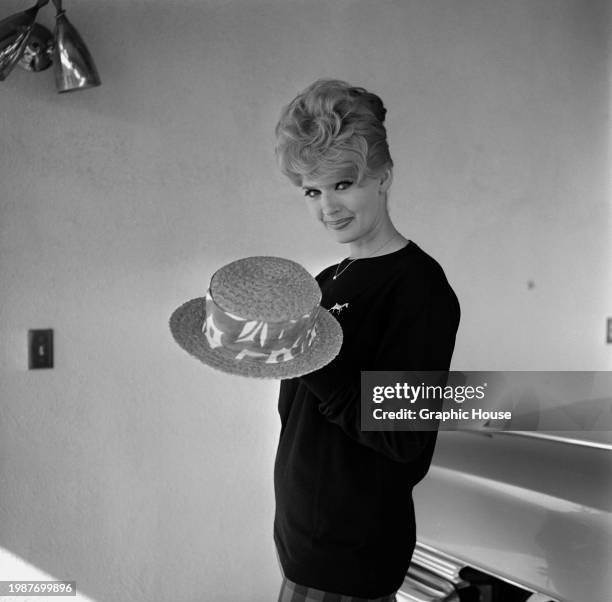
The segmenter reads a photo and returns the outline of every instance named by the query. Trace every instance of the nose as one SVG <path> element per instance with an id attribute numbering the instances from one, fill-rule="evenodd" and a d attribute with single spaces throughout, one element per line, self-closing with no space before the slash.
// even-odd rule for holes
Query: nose
<path id="1" fill-rule="evenodd" d="M 320 197 L 320 207 L 322 212 L 324 216 L 331 216 L 335 214 L 338 210 L 337 200 L 333 191 L 322 191 Z"/>

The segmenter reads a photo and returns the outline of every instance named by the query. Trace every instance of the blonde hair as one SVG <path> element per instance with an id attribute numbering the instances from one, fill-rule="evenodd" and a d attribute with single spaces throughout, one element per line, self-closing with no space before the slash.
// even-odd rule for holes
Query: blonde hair
<path id="1" fill-rule="evenodd" d="M 386 110 L 381 99 L 376 95 L 360 87 L 354 87 L 343 81 L 330 79 L 321 79 L 316 81 L 299 94 L 283 109 L 275 130 L 277 140 L 276 155 L 281 170 L 296 185 L 301 185 L 303 178 L 327 178 L 340 172 L 349 174 L 358 184 L 366 176 L 371 177 L 392 166 L 393 162 L 389 153 L 386 130 L 384 124 Z"/>

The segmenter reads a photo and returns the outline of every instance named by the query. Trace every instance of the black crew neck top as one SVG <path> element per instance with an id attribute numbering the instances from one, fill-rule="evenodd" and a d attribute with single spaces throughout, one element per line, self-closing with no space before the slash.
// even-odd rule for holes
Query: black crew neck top
<path id="1" fill-rule="evenodd" d="M 351 596 L 374 598 L 395 593 L 403 581 L 416 543 L 416 528 L 411 489 L 423 478 L 429 468 L 438 432 L 373 432 L 360 430 L 360 370 L 449 370 L 460 314 L 459 303 L 439 264 L 412 241 L 402 248 L 389 254 L 355 260 L 333 280 L 337 264 L 327 267 L 316 277 L 322 291 L 322 306 L 333 313 L 343 329 L 343 345 L 337 357 L 323 368 L 304 376 L 281 381 L 278 405 L 281 428 L 274 473 L 276 505 L 274 537 L 284 575 L 300 585 Z"/>

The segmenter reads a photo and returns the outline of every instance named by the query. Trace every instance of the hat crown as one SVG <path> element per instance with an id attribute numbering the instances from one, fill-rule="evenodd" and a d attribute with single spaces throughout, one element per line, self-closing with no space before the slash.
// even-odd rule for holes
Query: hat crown
<path id="1" fill-rule="evenodd" d="M 317 282 L 308 271 L 296 262 L 283 258 L 267 256 L 257 256 L 237 260 L 222 267 L 213 275 L 210 285 L 210 292 L 216 304 L 226 311 L 248 320 L 263 320 L 273 322 L 294 319 L 310 312 L 321 301 L 321 292 Z"/>

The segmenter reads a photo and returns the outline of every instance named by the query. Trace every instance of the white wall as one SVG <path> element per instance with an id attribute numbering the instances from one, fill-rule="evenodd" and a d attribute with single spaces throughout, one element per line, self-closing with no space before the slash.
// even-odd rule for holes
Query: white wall
<path id="1" fill-rule="evenodd" d="M 610 370 L 612 346 L 604 344 L 605 317 L 612 314 L 610 215 L 608 171 L 609 101 L 608 17 L 606 0 L 262 1 L 91 0 L 64 4 L 95 57 L 104 86 L 63 96 L 55 93 L 52 72 L 36 74 L 15 70 L 0 89 L 0 546 L 56 578 L 71 579 L 94 601 L 268 601 L 276 599 L 279 578 L 272 540 L 273 497 L 272 468 L 277 440 L 276 383 L 233 378 L 205 369 L 173 343 L 166 325 L 171 311 L 186 299 L 203 295 L 212 272 L 227 261 L 248 255 L 273 254 L 295 259 L 314 271 L 345 256 L 309 219 L 299 194 L 275 171 L 273 129 L 281 106 L 318 76 L 336 76 L 380 93 L 387 105 L 391 149 L 396 166 L 391 209 L 400 229 L 441 262 L 460 299 L 463 313 L 453 366 L 458 369 Z M 53 371 L 27 371 L 26 334 L 28 328 L 55 328 L 56 366 Z M 0 18 L 24 8 L 23 1 L 6 0 Z M 41 20 L 51 26 L 53 9 L 45 8 Z"/>

